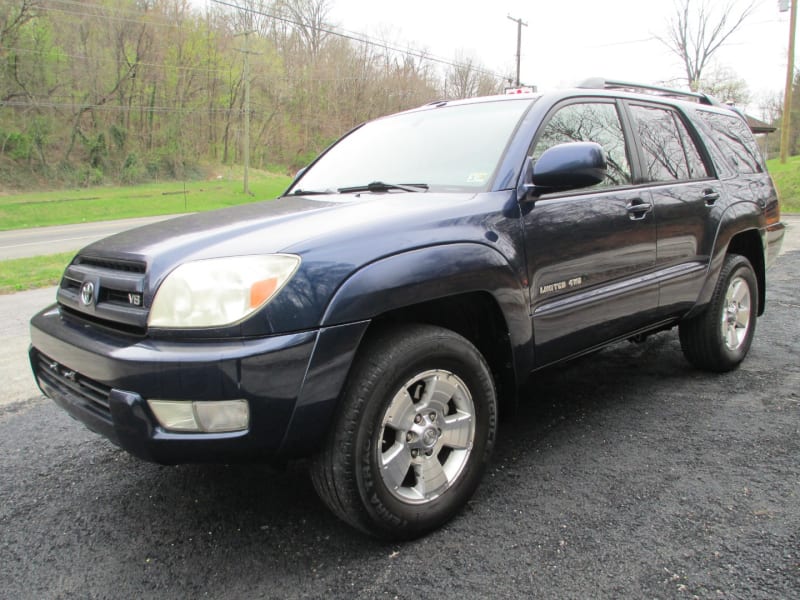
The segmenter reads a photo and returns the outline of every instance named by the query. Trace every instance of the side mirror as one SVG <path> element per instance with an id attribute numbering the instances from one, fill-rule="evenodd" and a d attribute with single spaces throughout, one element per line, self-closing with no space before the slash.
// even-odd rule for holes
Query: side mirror
<path id="1" fill-rule="evenodd" d="M 527 160 L 525 165 L 526 191 L 531 192 L 535 195 L 540 195 L 544 193 L 577 189 L 594 185 L 603 181 L 607 171 L 607 162 L 604 150 L 599 144 L 592 142 L 573 142 L 554 146 L 545 151 L 535 163 Z"/>

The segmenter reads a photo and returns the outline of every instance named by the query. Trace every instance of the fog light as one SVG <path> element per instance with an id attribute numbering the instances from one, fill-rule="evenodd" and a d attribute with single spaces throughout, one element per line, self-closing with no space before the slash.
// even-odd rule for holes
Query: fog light
<path id="1" fill-rule="evenodd" d="M 249 422 L 249 406 L 246 400 L 206 401 L 196 401 L 148 400 L 148 404 L 162 427 L 168 431 L 183 432 L 199 432 L 212 433 L 238 431 L 247 429 Z"/>
<path id="2" fill-rule="evenodd" d="M 199 431 L 192 406 L 192 402 L 182 401 L 148 400 L 148 404 L 163 428 L 172 431 L 194 432 Z"/>
<path id="3" fill-rule="evenodd" d="M 224 432 L 242 430 L 247 428 L 249 420 L 249 410 L 248 403 L 244 400 L 232 400 L 226 401 L 193 402 L 195 417 L 201 430 L 207 432 Z"/>

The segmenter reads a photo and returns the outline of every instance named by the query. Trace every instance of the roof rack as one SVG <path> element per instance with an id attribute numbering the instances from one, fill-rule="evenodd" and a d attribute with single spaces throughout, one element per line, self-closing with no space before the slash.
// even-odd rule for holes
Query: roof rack
<path id="1" fill-rule="evenodd" d="M 711 96 L 703 93 L 682 91 L 664 87 L 652 85 L 612 80 L 608 80 L 603 78 L 590 78 L 580 83 L 577 87 L 583 89 L 612 89 L 651 94 L 661 96 L 692 99 L 701 104 L 716 106 L 720 106 L 722 104 Z"/>

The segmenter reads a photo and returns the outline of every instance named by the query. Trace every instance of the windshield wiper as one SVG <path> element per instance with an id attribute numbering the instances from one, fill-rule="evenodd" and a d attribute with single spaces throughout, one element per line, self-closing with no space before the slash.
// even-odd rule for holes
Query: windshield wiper
<path id="1" fill-rule="evenodd" d="M 378 181 L 374 181 L 366 185 L 339 188 L 338 192 L 342 193 L 365 192 L 363 191 L 376 192 L 384 192 L 392 190 L 401 190 L 411 192 L 421 192 L 426 191 L 430 188 L 427 184 L 421 183 L 399 184 L 395 184 Z"/>
<path id="2" fill-rule="evenodd" d="M 289 195 L 296 195 L 294 196 L 301 195 L 307 196 L 314 195 L 326 195 L 336 193 L 332 190 L 310 190 L 296 189 Z"/>

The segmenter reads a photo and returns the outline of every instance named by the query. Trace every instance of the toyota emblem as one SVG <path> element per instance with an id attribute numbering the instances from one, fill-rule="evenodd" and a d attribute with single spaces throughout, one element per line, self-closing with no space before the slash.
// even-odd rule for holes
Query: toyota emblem
<path id="1" fill-rule="evenodd" d="M 94 299 L 95 291 L 95 284 L 91 281 L 87 281 L 81 286 L 80 297 L 81 303 L 85 306 L 89 306 L 93 303 Z"/>

